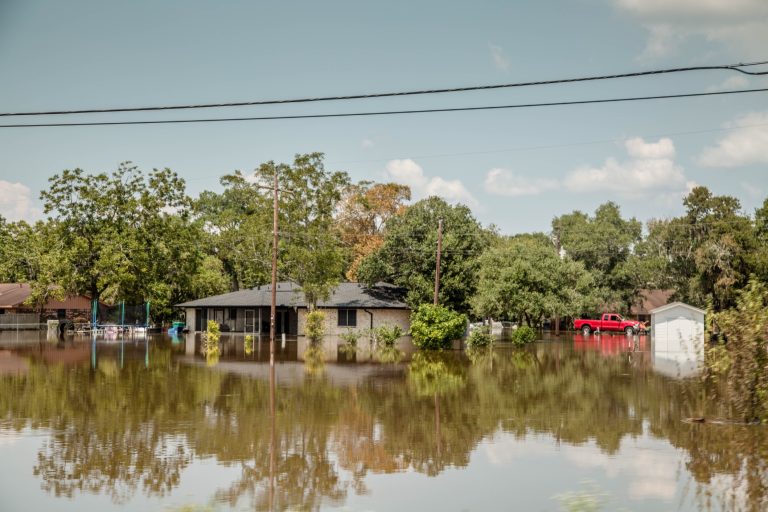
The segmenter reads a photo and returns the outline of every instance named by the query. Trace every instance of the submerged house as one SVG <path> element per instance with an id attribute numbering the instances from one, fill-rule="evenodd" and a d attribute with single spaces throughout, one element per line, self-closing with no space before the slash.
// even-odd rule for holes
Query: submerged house
<path id="1" fill-rule="evenodd" d="M 383 325 L 397 325 L 407 332 L 410 327 L 410 310 L 404 301 L 405 290 L 383 282 L 370 287 L 355 282 L 339 284 L 332 292 L 327 300 L 318 302 L 317 308 L 326 314 L 326 334 L 335 335 L 351 329 L 367 329 Z M 186 324 L 190 331 L 205 331 L 208 320 L 214 320 L 226 331 L 268 335 L 270 326 L 270 314 L 272 289 L 270 284 L 209 297 L 178 304 L 186 313 Z M 308 306 L 301 288 L 294 282 L 278 282 L 276 292 L 276 334 L 304 335 Z"/>
<path id="2" fill-rule="evenodd" d="M 26 303 L 32 293 L 31 285 L 27 283 L 0 283 L 0 315 L 37 315 L 40 310 Z M 83 295 L 68 295 L 63 300 L 49 299 L 42 307 L 42 318 L 55 319 L 62 319 L 66 318 L 71 320 L 79 317 L 90 318 L 92 302 L 90 297 Z"/>

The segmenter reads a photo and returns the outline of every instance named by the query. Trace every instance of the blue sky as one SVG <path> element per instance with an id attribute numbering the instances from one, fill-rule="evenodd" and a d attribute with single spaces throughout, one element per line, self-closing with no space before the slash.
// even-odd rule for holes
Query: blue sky
<path id="1" fill-rule="evenodd" d="M 0 112 L 12 111 L 239 101 L 472 85 L 768 59 L 768 4 L 763 0 L 581 0 L 525 2 L 361 2 L 265 2 L 0 0 Z M 483 224 L 495 223 L 505 234 L 549 229 L 552 217 L 578 209 L 590 212 L 607 199 L 617 201 L 624 213 L 644 220 L 680 214 L 684 192 L 697 183 L 739 198 L 749 213 L 768 196 L 768 93 L 652 102 L 404 116 L 176 125 L 16 129 L 0 129 L 0 213 L 7 218 L 34 220 L 42 216 L 38 195 L 50 175 L 75 166 L 91 172 L 109 171 L 128 159 L 146 170 L 168 166 L 186 178 L 192 195 L 204 189 L 219 190 L 218 177 L 236 169 L 249 171 L 265 160 L 290 161 L 295 153 L 323 151 L 329 168 L 347 171 L 353 179 L 393 180 L 412 185 L 416 199 L 433 193 L 471 206 Z M 715 71 L 693 74 L 400 99 L 168 113 L 110 114 L 103 119 L 147 119 L 466 106 L 768 87 L 768 79 Z M 70 120 L 91 120 L 96 116 L 79 116 Z"/>

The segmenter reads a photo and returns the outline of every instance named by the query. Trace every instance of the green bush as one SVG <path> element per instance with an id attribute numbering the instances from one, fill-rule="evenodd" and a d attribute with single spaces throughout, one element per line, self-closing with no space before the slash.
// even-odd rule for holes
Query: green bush
<path id="1" fill-rule="evenodd" d="M 377 346 L 382 347 L 393 347 L 398 339 L 404 334 L 402 329 L 396 325 L 389 325 L 385 324 L 377 327 L 372 330 L 372 336 Z"/>
<path id="2" fill-rule="evenodd" d="M 429 304 L 421 304 L 411 315 L 411 332 L 414 344 L 418 349 L 437 350 L 450 348 L 452 340 L 462 337 L 466 324 L 466 316 L 442 306 Z"/>
<path id="3" fill-rule="evenodd" d="M 206 355 L 218 355 L 219 351 L 220 331 L 219 324 L 213 320 L 209 320 L 207 324 L 207 329 L 204 338 L 204 348 Z"/>
<path id="4" fill-rule="evenodd" d="M 709 377 L 724 382 L 726 403 L 746 422 L 761 422 L 768 423 L 768 286 L 753 278 L 739 294 L 736 308 L 716 314 L 714 320 L 720 329 L 720 339 L 725 342 L 712 347 L 707 351 L 707 366 Z"/>
<path id="5" fill-rule="evenodd" d="M 306 321 L 305 332 L 307 337 L 311 343 L 319 343 L 322 339 L 325 333 L 325 314 L 317 309 L 307 314 Z"/>
<path id="6" fill-rule="evenodd" d="M 338 335 L 344 342 L 347 347 L 356 348 L 360 337 L 362 333 L 360 331 L 353 329 L 348 329 Z"/>
<path id="7" fill-rule="evenodd" d="M 490 345 L 493 343 L 494 339 L 490 333 L 490 329 L 487 325 L 483 325 L 472 330 L 467 339 L 467 347 L 472 348 L 485 347 Z"/>
<path id="8" fill-rule="evenodd" d="M 533 342 L 537 339 L 537 335 L 535 330 L 528 326 L 521 326 L 514 330 L 511 336 L 511 341 L 516 345 L 520 346 L 528 344 Z"/>

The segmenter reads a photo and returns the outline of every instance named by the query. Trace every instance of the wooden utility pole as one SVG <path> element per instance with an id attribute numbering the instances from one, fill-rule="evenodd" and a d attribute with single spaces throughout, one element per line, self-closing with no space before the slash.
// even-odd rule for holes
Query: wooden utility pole
<path id="1" fill-rule="evenodd" d="M 276 326 L 276 298 L 277 276 L 278 235 L 278 171 L 275 167 L 273 195 L 273 248 L 272 255 L 271 296 L 270 334 L 270 366 L 274 367 L 275 342 Z"/>
<path id="2" fill-rule="evenodd" d="M 441 260 L 442 242 L 443 220 L 439 218 L 438 229 L 437 251 L 436 260 L 435 282 L 434 295 L 434 306 L 438 305 L 438 298 L 440 282 Z"/>

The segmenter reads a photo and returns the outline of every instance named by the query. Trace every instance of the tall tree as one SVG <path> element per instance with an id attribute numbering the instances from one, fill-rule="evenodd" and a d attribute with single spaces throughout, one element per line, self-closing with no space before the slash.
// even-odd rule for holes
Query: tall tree
<path id="1" fill-rule="evenodd" d="M 256 182 L 264 187 L 270 187 L 277 172 L 280 190 L 280 222 L 281 228 L 280 263 L 283 274 L 299 284 L 309 304 L 313 306 L 320 300 L 328 297 L 331 291 L 343 276 L 345 251 L 334 223 L 334 214 L 338 207 L 343 191 L 349 186 L 349 177 L 345 172 L 325 170 L 322 153 L 297 154 L 292 165 L 270 161 L 263 164 L 256 169 L 254 175 Z"/>
<path id="2" fill-rule="evenodd" d="M 596 288 L 594 276 L 586 270 L 583 263 L 559 255 L 551 241 L 544 234 L 518 235 L 512 238 L 501 240 L 481 256 L 477 295 L 472 298 L 473 312 L 480 318 L 510 318 L 536 326 L 545 317 L 565 317 L 596 310 L 602 299 Z"/>
<path id="3" fill-rule="evenodd" d="M 459 312 L 468 312 L 470 308 L 470 299 L 477 289 L 478 257 L 489 244 L 494 235 L 491 231 L 484 230 L 465 205 L 452 206 L 437 197 L 429 197 L 414 204 L 403 213 L 390 219 L 382 246 L 363 260 L 357 273 L 361 281 L 372 284 L 378 281 L 387 281 L 407 289 L 407 302 L 413 307 L 432 300 L 434 289 L 435 266 L 438 220 L 443 219 L 444 230 L 443 234 L 439 302 Z"/>
<path id="4" fill-rule="evenodd" d="M 186 194 L 184 181 L 169 169 L 155 170 L 146 175 L 130 163 L 123 163 L 113 173 L 88 174 L 80 169 L 66 170 L 49 178 L 49 188 L 41 193 L 45 212 L 49 217 L 62 266 L 56 280 L 69 292 L 81 293 L 109 301 L 123 300 L 137 303 L 151 300 L 155 312 L 161 317 L 169 314 L 171 304 L 187 298 L 188 283 L 194 274 L 200 261 L 199 228 L 188 220 L 190 201 Z"/>
<path id="5" fill-rule="evenodd" d="M 349 186 L 342 199 L 336 219 L 337 226 L 345 245 L 351 248 L 351 259 L 345 276 L 352 281 L 357 281 L 357 271 L 363 259 L 376 250 L 382 245 L 384 238 L 384 231 L 389 220 L 396 215 L 401 214 L 406 208 L 405 202 L 410 200 L 411 192 L 409 186 L 393 183 L 383 183 L 379 184 L 366 181 Z"/>

